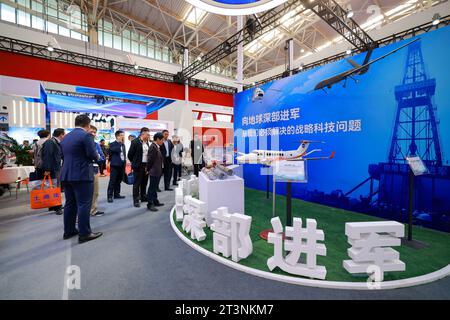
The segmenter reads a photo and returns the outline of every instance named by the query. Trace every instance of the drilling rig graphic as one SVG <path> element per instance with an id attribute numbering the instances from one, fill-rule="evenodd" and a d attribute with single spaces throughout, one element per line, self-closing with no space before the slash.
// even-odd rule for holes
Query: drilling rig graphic
<path id="1" fill-rule="evenodd" d="M 402 84 L 395 86 L 395 97 L 397 106 L 393 131 L 387 162 L 369 165 L 369 177 L 344 195 L 348 196 L 367 183 L 370 182 L 369 193 L 365 202 L 367 206 L 365 211 L 372 211 L 375 207 L 380 212 L 384 211 L 383 217 L 405 221 L 409 202 L 409 168 L 405 157 L 418 156 L 424 161 L 430 173 L 416 178 L 413 203 L 416 212 L 426 213 L 428 226 L 449 231 L 450 198 L 448 194 L 450 187 L 450 166 L 444 164 L 438 127 L 437 109 L 433 102 L 433 98 L 436 92 L 436 79 L 428 77 L 422 52 L 421 41 L 417 41 L 408 47 Z"/>
<path id="2" fill-rule="evenodd" d="M 389 156 L 389 163 L 393 164 L 397 163 L 404 164 L 406 156 L 420 156 L 427 166 L 442 166 L 442 157 L 436 119 L 436 109 L 433 105 L 433 97 L 435 93 L 436 85 L 436 80 L 433 78 L 428 78 L 426 71 L 421 49 L 421 42 L 417 41 L 409 46 L 406 62 L 404 75 L 402 84 L 395 87 L 395 96 L 397 103 L 397 110 L 395 123 Z"/>

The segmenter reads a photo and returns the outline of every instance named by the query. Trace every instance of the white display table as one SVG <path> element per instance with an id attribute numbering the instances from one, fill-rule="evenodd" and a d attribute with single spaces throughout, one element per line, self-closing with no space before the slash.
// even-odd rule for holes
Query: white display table
<path id="1" fill-rule="evenodd" d="M 222 206 L 228 207 L 228 212 L 245 214 L 244 197 L 244 180 L 236 175 L 232 176 L 227 176 L 227 179 L 221 180 L 209 180 L 206 175 L 200 172 L 199 177 L 199 196 L 201 201 L 205 202 L 207 207 L 206 214 L 206 221 L 208 226 L 212 223 L 211 212 Z"/>
<path id="2" fill-rule="evenodd" d="M 32 166 L 16 166 L 12 167 L 4 167 L 4 168 L 0 170 L 0 184 L 6 184 L 15 183 L 18 179 L 19 178 L 24 179 L 28 177 L 29 177 L 30 172 L 34 172 L 35 168 Z"/>

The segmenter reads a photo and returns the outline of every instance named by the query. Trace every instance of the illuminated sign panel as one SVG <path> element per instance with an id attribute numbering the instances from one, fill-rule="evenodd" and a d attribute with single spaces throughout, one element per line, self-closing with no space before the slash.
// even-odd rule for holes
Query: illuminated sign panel
<path id="1" fill-rule="evenodd" d="M 185 0 L 189 3 L 196 7 L 209 12 L 222 15 L 226 15 L 233 16 L 254 14 L 271 9 L 287 1 L 288 0 Z"/>

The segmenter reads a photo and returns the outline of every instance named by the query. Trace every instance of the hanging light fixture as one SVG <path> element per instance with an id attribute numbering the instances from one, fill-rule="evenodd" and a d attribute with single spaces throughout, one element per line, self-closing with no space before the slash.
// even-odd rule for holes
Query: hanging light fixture
<path id="1" fill-rule="evenodd" d="M 346 51 L 346 54 L 349 55 L 352 53 L 351 47 L 350 49 L 349 47 Z"/>
<path id="2" fill-rule="evenodd" d="M 52 46 L 51 42 L 48 42 L 47 49 L 49 52 L 53 52 L 54 51 L 54 47 Z"/>
<path id="3" fill-rule="evenodd" d="M 440 23 L 441 16 L 437 13 L 435 14 L 434 14 L 433 18 L 432 25 L 436 26 L 437 25 Z"/>
<path id="4" fill-rule="evenodd" d="M 137 70 L 139 69 L 139 66 L 136 62 L 134 65 L 134 69 Z"/>
<path id="5" fill-rule="evenodd" d="M 349 19 L 351 19 L 354 15 L 354 11 L 350 9 L 349 10 L 348 8 L 346 17 Z"/>

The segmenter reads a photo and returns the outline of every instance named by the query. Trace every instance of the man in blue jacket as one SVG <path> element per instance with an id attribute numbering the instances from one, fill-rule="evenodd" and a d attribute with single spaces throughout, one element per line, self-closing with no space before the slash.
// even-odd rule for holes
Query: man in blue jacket
<path id="1" fill-rule="evenodd" d="M 121 187 L 120 185 L 124 177 L 125 172 L 126 158 L 126 151 L 124 142 L 125 136 L 124 131 L 120 130 L 115 132 L 116 141 L 110 143 L 109 149 L 110 171 L 110 178 L 107 191 L 107 202 L 113 202 L 113 197 L 116 199 L 121 199 L 126 197 L 121 195 L 120 194 Z"/>
<path id="2" fill-rule="evenodd" d="M 93 185 L 94 175 L 93 162 L 99 160 L 99 158 L 92 135 L 88 133 L 90 126 L 90 118 L 86 115 L 78 115 L 75 119 L 75 128 L 71 133 L 67 134 L 61 144 L 64 160 L 61 172 L 61 181 L 65 190 L 65 196 L 66 200 L 64 208 L 64 239 L 68 239 L 79 234 L 79 243 L 93 240 L 101 236 L 101 232 L 95 233 L 91 231 L 90 222 L 90 213 L 93 195 Z M 78 230 L 75 228 L 77 217 L 78 215 Z"/>
<path id="3" fill-rule="evenodd" d="M 57 179 L 57 185 L 60 186 L 60 174 L 62 162 L 62 152 L 60 144 L 65 135 L 65 130 L 61 128 L 58 128 L 53 131 L 53 137 L 45 142 L 42 146 L 42 159 L 41 170 L 38 170 L 37 175 L 37 179 L 42 180 L 46 176 L 50 176 L 50 179 Z M 63 207 L 59 206 L 49 208 L 49 211 L 54 211 L 58 215 L 62 215 L 62 208 Z"/>

